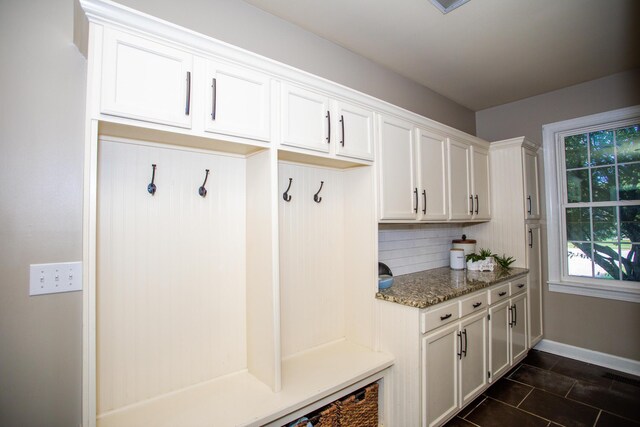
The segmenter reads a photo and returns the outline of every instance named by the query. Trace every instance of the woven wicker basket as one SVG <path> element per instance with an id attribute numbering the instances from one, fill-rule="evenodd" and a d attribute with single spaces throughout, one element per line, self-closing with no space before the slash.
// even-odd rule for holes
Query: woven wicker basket
<path id="1" fill-rule="evenodd" d="M 339 409 L 339 427 L 378 427 L 378 384 L 374 383 L 365 387 L 363 391 L 357 392 L 343 399 L 338 403 Z"/>
<path id="2" fill-rule="evenodd" d="M 295 425 L 295 427 L 307 427 L 308 423 L 310 423 L 315 427 L 337 427 L 340 425 L 338 420 L 339 418 L 339 411 L 337 403 L 332 403 L 327 406 L 309 415 L 307 420 L 302 421 Z"/>

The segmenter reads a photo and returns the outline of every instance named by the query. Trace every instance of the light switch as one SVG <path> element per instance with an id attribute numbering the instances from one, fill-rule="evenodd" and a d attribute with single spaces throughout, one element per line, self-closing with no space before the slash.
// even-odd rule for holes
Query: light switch
<path id="1" fill-rule="evenodd" d="M 67 263 L 30 264 L 30 288 L 29 292 L 30 296 L 54 293 L 77 291 L 82 290 L 82 262 L 69 262 Z"/>

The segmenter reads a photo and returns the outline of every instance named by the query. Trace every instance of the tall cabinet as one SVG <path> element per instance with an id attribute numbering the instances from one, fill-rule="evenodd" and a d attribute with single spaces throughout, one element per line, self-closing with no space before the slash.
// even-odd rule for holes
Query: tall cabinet
<path id="1" fill-rule="evenodd" d="M 516 259 L 514 266 L 530 269 L 528 291 L 529 339 L 531 347 L 543 338 L 542 300 L 541 225 L 540 207 L 538 146 L 521 137 L 491 143 L 489 152 L 491 170 L 492 222 L 466 226 L 464 232 L 478 241 L 478 247 L 489 247 L 494 253 L 512 256 Z"/>

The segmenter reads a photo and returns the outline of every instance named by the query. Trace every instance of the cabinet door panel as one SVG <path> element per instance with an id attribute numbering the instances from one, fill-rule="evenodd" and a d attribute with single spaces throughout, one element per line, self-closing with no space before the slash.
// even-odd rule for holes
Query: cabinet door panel
<path id="1" fill-rule="evenodd" d="M 191 128 L 190 84 L 193 58 L 191 54 L 154 42 L 109 28 L 104 29 L 104 39 L 101 103 L 101 113 L 187 128 Z"/>
<path id="2" fill-rule="evenodd" d="M 523 149 L 524 178 L 525 194 L 525 215 L 526 219 L 539 219 L 540 217 L 539 192 L 538 183 L 538 171 L 537 156 L 535 152 L 531 152 Z"/>
<path id="3" fill-rule="evenodd" d="M 414 163 L 412 123 L 386 117 L 381 117 L 380 124 L 380 155 L 377 160 L 380 186 L 380 219 L 416 219 L 416 198 L 413 167 Z"/>
<path id="4" fill-rule="evenodd" d="M 369 110 L 350 104 L 343 102 L 336 102 L 334 111 L 336 112 L 335 119 L 335 133 L 336 155 L 366 160 L 373 160 L 373 112 Z"/>
<path id="5" fill-rule="evenodd" d="M 527 267 L 529 270 L 529 319 L 530 317 L 529 326 L 529 345 L 532 346 L 542 338 L 543 331 L 542 318 L 542 288 L 541 265 L 541 230 L 539 224 L 527 224 L 527 238 L 530 239 L 527 248 Z"/>
<path id="6" fill-rule="evenodd" d="M 489 337 L 489 361 L 490 365 L 489 370 L 491 373 L 491 380 L 498 377 L 510 367 L 510 348 L 509 339 L 510 335 L 509 318 L 509 300 L 508 300 L 494 306 L 490 307 L 489 312 L 490 316 Z"/>
<path id="7" fill-rule="evenodd" d="M 470 164 L 471 158 L 469 145 L 449 138 L 448 147 L 449 207 L 449 219 L 470 219 L 472 215 L 470 198 L 471 194 L 470 175 Z"/>
<path id="8" fill-rule="evenodd" d="M 490 177 L 489 156 L 487 151 L 474 146 L 472 147 L 473 161 L 473 190 L 475 206 L 474 207 L 474 219 L 490 219 L 491 215 L 490 196 Z"/>
<path id="9" fill-rule="evenodd" d="M 527 344 L 527 308 L 526 293 L 514 298 L 511 301 L 514 312 L 513 313 L 513 325 L 511 328 L 511 364 L 515 363 L 520 359 L 526 355 L 528 349 Z"/>
<path id="10" fill-rule="evenodd" d="M 419 129 L 417 133 L 416 150 L 416 157 L 417 163 L 416 170 L 418 175 L 417 179 L 417 183 L 419 195 L 419 219 L 424 220 L 443 220 L 448 218 L 447 191 L 447 181 L 446 138 L 442 136 Z"/>
<path id="11" fill-rule="evenodd" d="M 484 388 L 487 383 L 487 360 L 486 356 L 487 336 L 487 312 L 485 311 L 469 318 L 461 323 L 461 330 L 463 334 L 463 340 L 464 350 L 460 366 L 460 398 L 461 406 L 463 406 L 477 396 Z"/>
<path id="12" fill-rule="evenodd" d="M 328 96 L 291 85 L 283 84 L 282 89 L 282 125 L 281 129 L 282 135 L 282 144 L 326 153 L 330 151 L 330 143 L 336 143 L 329 140 L 329 127 L 339 124 L 335 118 L 330 117 Z"/>
<path id="13" fill-rule="evenodd" d="M 435 426 L 458 410 L 458 358 L 457 354 L 459 350 L 458 323 L 452 326 L 443 328 L 432 334 L 428 335 L 422 339 L 422 364 L 423 368 L 422 389 L 422 425 L 426 427 Z"/>
<path id="14" fill-rule="evenodd" d="M 261 140 L 269 140 L 269 88 L 270 80 L 268 76 L 251 70 L 208 61 L 207 68 L 205 107 L 205 130 L 231 135 Z"/>

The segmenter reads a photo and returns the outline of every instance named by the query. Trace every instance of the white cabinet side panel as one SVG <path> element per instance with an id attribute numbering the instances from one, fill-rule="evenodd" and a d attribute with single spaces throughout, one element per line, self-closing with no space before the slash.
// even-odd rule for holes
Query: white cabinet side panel
<path id="1" fill-rule="evenodd" d="M 271 209 L 273 201 L 276 182 L 275 159 L 272 159 L 270 151 L 265 151 L 247 158 L 247 211 L 247 252 L 247 361 L 249 372 L 276 391 L 280 388 L 279 306 L 278 302 L 277 283 L 274 277 L 274 271 L 277 267 L 277 257 L 273 249 L 273 236 L 276 218 L 275 211 Z"/>
<path id="2" fill-rule="evenodd" d="M 101 141 L 99 153 L 97 251 L 97 342 L 98 414 L 242 369 L 246 367 L 245 312 L 245 165 L 242 159 L 128 143 Z M 146 191 L 152 174 L 152 164 L 156 164 L 155 184 L 157 189 L 154 197 Z M 205 169 L 210 169 L 205 199 L 197 194 L 204 178 Z"/>
<path id="3" fill-rule="evenodd" d="M 384 390 L 385 426 L 419 426 L 421 422 L 421 363 L 419 323 L 419 310 L 414 308 L 384 301 L 376 300 L 379 318 L 379 350 L 393 354 L 395 360 L 389 376 L 385 378 Z"/>
<path id="4" fill-rule="evenodd" d="M 286 358 L 300 352 L 344 337 L 344 270 L 343 175 L 340 171 L 317 167 L 281 163 L 279 167 L 279 204 L 281 323 L 282 357 Z M 282 194 L 289 185 L 289 178 L 292 178 L 289 203 L 283 200 Z M 319 194 L 321 201 L 317 204 L 313 198 L 320 188 L 322 182 L 322 189 Z"/>
<path id="5" fill-rule="evenodd" d="M 375 185 L 373 179 L 373 167 L 351 169 L 344 172 L 344 245 L 345 267 L 344 271 L 345 317 L 346 336 L 349 340 L 373 349 L 375 332 L 374 319 L 374 296 L 377 291 L 376 245 L 377 231 L 377 222 L 375 210 L 370 208 L 375 204 Z"/>

